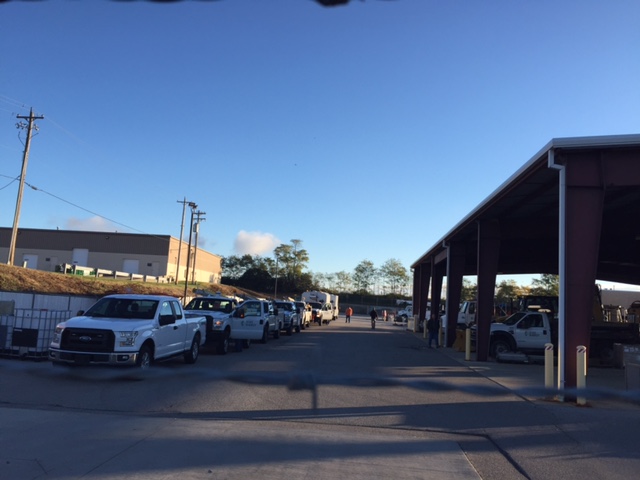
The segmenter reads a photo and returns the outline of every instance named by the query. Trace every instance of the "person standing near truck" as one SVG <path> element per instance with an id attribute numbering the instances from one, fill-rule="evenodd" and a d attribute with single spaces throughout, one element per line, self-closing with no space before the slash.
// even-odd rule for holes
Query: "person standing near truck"
<path id="1" fill-rule="evenodd" d="M 432 349 L 432 341 L 435 340 L 436 348 L 439 348 L 438 334 L 439 328 L 439 323 L 436 317 L 436 313 L 432 313 L 426 325 L 428 333 L 428 347 Z"/>
<path id="2" fill-rule="evenodd" d="M 345 312 L 345 323 L 350 323 L 351 316 L 353 313 L 353 311 L 351 307 L 347 307 L 347 308 Z"/>

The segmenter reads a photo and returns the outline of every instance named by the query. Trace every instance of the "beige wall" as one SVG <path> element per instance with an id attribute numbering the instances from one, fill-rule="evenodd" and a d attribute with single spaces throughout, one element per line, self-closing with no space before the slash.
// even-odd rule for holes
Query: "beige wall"
<path id="1" fill-rule="evenodd" d="M 175 278 L 178 255 L 178 250 L 181 243 L 179 280 L 184 280 L 187 261 L 188 244 L 169 236 L 156 237 L 145 235 L 110 233 L 37 230 L 23 229 L 23 243 L 29 245 L 21 247 L 19 241 L 15 251 L 15 265 L 22 266 L 25 258 L 28 259 L 28 268 L 54 272 L 57 264 L 73 264 L 73 253 L 71 245 L 75 248 L 83 248 L 88 250 L 87 265 L 77 265 L 86 267 L 120 271 L 125 271 L 125 262 L 137 264 L 137 274 Z M 198 248 L 195 257 L 196 267 L 194 273 L 196 282 L 217 283 L 221 278 L 221 257 Z M 6 262 L 8 257 L 8 229 L 0 229 L 0 244 L 0 261 Z M 55 248 L 44 248 L 47 244 Z M 192 254 L 191 262 L 193 266 L 194 259 Z"/>
<path id="2" fill-rule="evenodd" d="M 189 281 L 203 282 L 208 283 L 219 283 L 222 275 L 221 266 L 221 257 L 206 251 L 199 248 L 195 256 L 195 272 L 193 266 L 194 259 L 193 256 L 194 247 L 192 245 L 192 255 L 190 259 L 191 263 Z M 179 240 L 171 238 L 169 249 L 169 261 L 167 269 L 167 276 L 175 278 L 178 255 Z M 188 247 L 188 243 L 183 241 L 180 253 L 180 269 L 178 273 L 178 281 L 184 281 L 186 273 Z"/>

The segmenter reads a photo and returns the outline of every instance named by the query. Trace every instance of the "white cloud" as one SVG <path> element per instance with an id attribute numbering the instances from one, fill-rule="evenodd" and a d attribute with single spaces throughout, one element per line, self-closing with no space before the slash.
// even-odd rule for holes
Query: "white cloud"
<path id="1" fill-rule="evenodd" d="M 259 232 L 249 232 L 242 230 L 237 235 L 234 244 L 234 251 L 240 255 L 248 254 L 253 255 L 260 255 L 266 252 L 272 251 L 276 247 L 281 244 L 280 240 L 272 234 Z"/>
<path id="2" fill-rule="evenodd" d="M 71 230 L 94 231 L 105 231 L 112 232 L 118 230 L 117 226 L 101 217 L 94 216 L 89 218 L 83 219 L 72 217 L 66 220 L 65 225 L 65 229 Z M 124 227 L 120 227 L 120 231 L 124 230 Z"/>

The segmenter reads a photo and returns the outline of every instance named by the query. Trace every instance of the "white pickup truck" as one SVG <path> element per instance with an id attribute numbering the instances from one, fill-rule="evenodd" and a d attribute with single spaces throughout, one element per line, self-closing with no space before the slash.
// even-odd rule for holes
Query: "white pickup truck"
<path id="1" fill-rule="evenodd" d="M 185 307 L 186 314 L 203 315 L 207 321 L 207 331 L 206 340 L 207 344 L 215 344 L 217 353 L 223 355 L 228 353 L 230 340 L 233 338 L 232 333 L 232 325 L 230 313 L 237 307 L 238 303 L 236 299 L 231 297 L 227 297 L 217 293 L 216 295 L 197 297 L 191 300 Z"/>
<path id="2" fill-rule="evenodd" d="M 149 367 L 154 361 L 182 355 L 186 363 L 195 363 L 199 355 L 200 348 L 206 340 L 206 320 L 204 316 L 189 316 L 185 314 L 178 299 L 169 296 L 129 295 L 104 296 L 86 311 L 56 326 L 52 342 L 49 349 L 49 358 L 54 364 L 93 365 L 115 365 Z"/>
<path id="3" fill-rule="evenodd" d="M 229 317 L 231 325 L 232 338 L 237 342 L 241 342 L 242 346 L 249 347 L 252 340 L 258 340 L 262 343 L 266 343 L 270 334 L 275 338 L 279 338 L 282 327 L 282 321 L 277 314 L 277 310 L 271 302 L 266 300 L 251 299 L 243 302 L 233 311 Z"/>
<path id="4" fill-rule="evenodd" d="M 543 354 L 547 343 L 557 344 L 557 322 L 549 311 L 524 311 L 515 313 L 501 322 L 491 322 L 489 354 L 496 358 L 501 354 L 512 352 L 521 352 L 527 354 Z M 610 362 L 613 358 L 613 343 L 630 344 L 640 344 L 640 325 L 626 322 L 606 322 L 592 321 L 590 331 L 589 357 L 596 357 L 605 362 Z M 475 343 L 475 326 L 471 328 L 472 343 Z"/>

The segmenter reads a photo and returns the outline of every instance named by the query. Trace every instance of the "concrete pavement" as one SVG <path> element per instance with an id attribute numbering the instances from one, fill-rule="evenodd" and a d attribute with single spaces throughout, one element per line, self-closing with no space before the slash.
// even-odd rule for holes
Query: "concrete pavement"
<path id="1" fill-rule="evenodd" d="M 80 411 L 61 408 L 26 408 L 20 405 L 0 404 L 0 480 L 93 478 L 106 479 L 180 479 L 291 478 L 335 479 L 340 477 L 369 479 L 376 478 L 466 479 L 489 478 L 550 478 L 560 470 L 565 478 L 585 478 L 585 471 L 590 473 L 589 478 L 633 478 L 640 467 L 640 407 L 635 403 L 621 401 L 614 393 L 625 391 L 624 371 L 612 369 L 590 369 L 587 385 L 613 394 L 588 400 L 587 408 L 551 401 L 536 394 L 544 382 L 544 366 L 466 361 L 463 353 L 444 348 L 425 352 L 433 359 L 443 355 L 485 378 L 478 386 L 499 386 L 516 393 L 523 401 L 506 403 L 503 415 L 496 416 L 496 403 L 483 414 L 483 403 L 463 411 L 463 405 L 433 405 L 444 414 L 435 418 L 430 429 L 389 429 L 316 422 L 236 420 L 194 415 L 147 415 Z M 521 417 L 532 413 L 545 421 L 527 422 Z M 457 412 L 454 422 L 443 412 Z M 404 333 L 420 340 L 421 334 Z M 381 323 L 380 329 L 393 328 Z"/>

